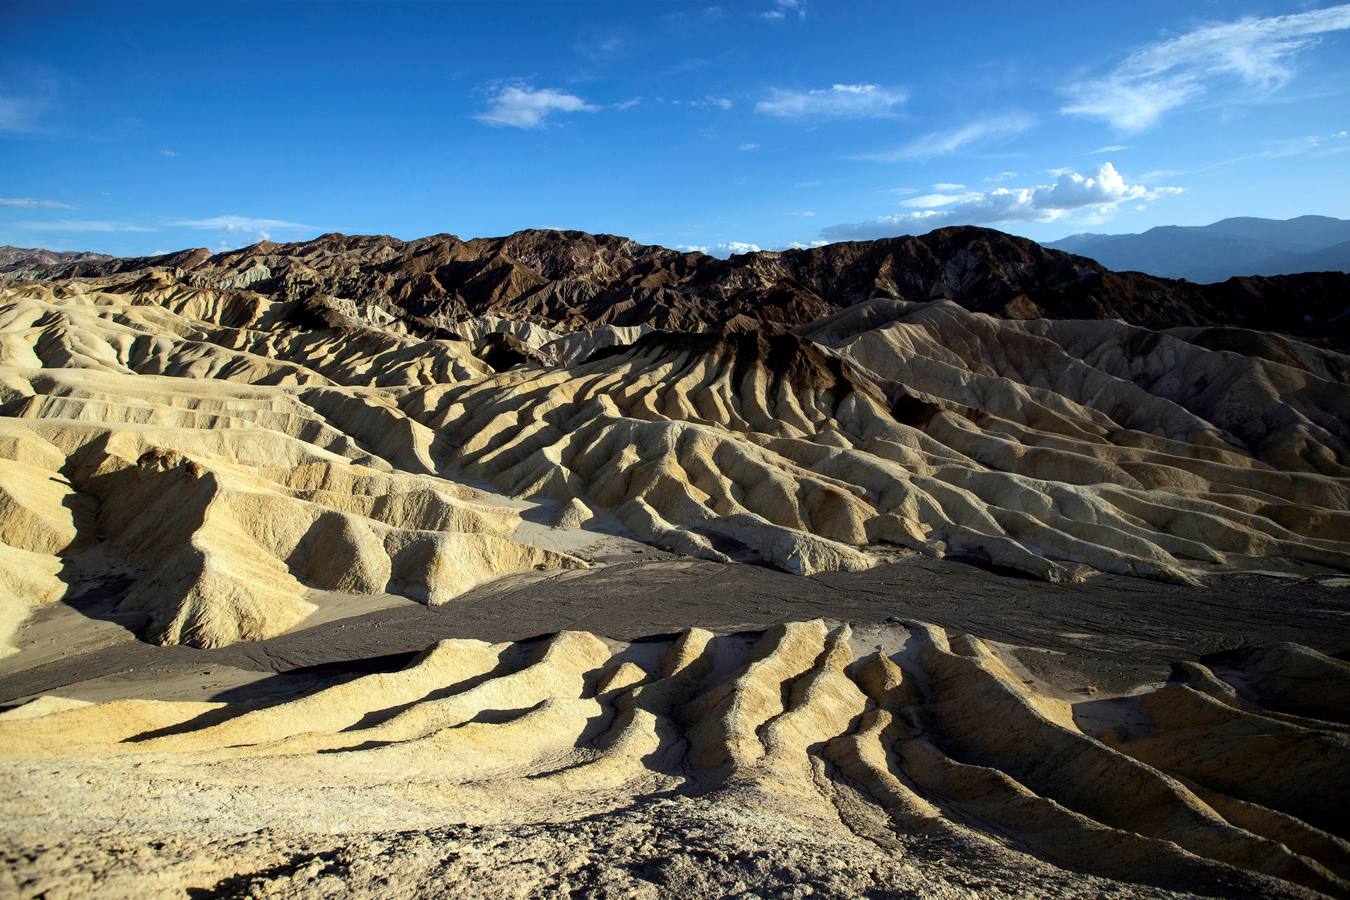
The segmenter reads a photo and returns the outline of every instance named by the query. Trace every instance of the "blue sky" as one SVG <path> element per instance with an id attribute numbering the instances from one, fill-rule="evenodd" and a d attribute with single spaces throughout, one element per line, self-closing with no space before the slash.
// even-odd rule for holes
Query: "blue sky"
<path id="1" fill-rule="evenodd" d="M 1202 224 L 1230 215 L 1350 214 L 1350 5 L 1264 2 L 999 3 L 827 3 L 808 0 L 749 0 L 718 3 L 447 3 L 326 5 L 303 3 L 11 3 L 0 7 L 0 243 L 129 254 L 307 238 L 325 232 L 494 236 L 527 227 L 573 228 L 716 252 L 923 232 L 948 223 L 984 224 L 1043 240 L 1083 230 L 1128 232 L 1163 224 Z"/>

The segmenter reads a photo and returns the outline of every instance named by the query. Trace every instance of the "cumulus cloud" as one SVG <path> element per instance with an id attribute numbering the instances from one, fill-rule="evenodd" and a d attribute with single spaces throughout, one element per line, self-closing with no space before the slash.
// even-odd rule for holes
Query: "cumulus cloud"
<path id="1" fill-rule="evenodd" d="M 600 107 L 589 104 L 578 96 L 556 89 L 536 89 L 518 84 L 501 87 L 489 101 L 487 109 L 475 117 L 478 121 L 494 126 L 532 129 L 546 126 L 548 119 L 556 114 L 597 111 Z"/>
<path id="2" fill-rule="evenodd" d="M 707 245 L 695 245 L 683 244 L 677 245 L 676 249 L 686 252 L 697 252 L 725 259 L 732 255 L 755 252 L 759 252 L 763 249 L 756 244 L 739 241 L 730 241 Z"/>
<path id="3" fill-rule="evenodd" d="M 72 209 L 71 205 L 55 201 L 27 198 L 0 198 L 0 207 L 21 208 Z"/>
<path id="4" fill-rule="evenodd" d="M 1111 163 L 1103 163 L 1095 175 L 1084 175 L 1077 172 L 1061 173 L 1053 184 L 1037 188 L 1032 195 L 1036 209 L 1054 211 L 1066 211 L 1091 206 L 1113 206 L 1124 201 L 1154 197 L 1160 195 L 1139 184 L 1128 184 Z M 1177 193 L 1175 188 L 1156 189 L 1166 193 Z"/>
<path id="5" fill-rule="evenodd" d="M 1171 187 L 1151 187 L 1127 182 L 1109 161 L 1093 173 L 1064 172 L 1052 183 L 1026 187 L 1002 187 L 956 194 L 930 194 L 912 198 L 902 203 L 909 211 L 885 216 L 866 222 L 831 226 L 821 230 L 822 237 L 831 240 L 861 240 L 906 233 L 913 233 L 956 224 L 996 224 L 1010 222 L 1050 222 L 1084 211 L 1097 216 L 1110 215 L 1121 203 L 1144 202 L 1179 193 L 1182 189 Z"/>
<path id="6" fill-rule="evenodd" d="M 1065 114 L 1102 120 L 1124 132 L 1138 132 L 1156 125 L 1165 114 L 1202 96 L 1215 85 L 1234 84 L 1263 96 L 1281 87 L 1294 76 L 1293 57 L 1317 42 L 1319 35 L 1350 29 L 1350 3 L 1307 12 L 1267 17 L 1247 17 L 1236 21 L 1205 26 L 1145 47 L 1130 55 L 1106 75 L 1069 84 L 1064 90 L 1069 99 L 1060 111 Z"/>
<path id="7" fill-rule="evenodd" d="M 1015 135 L 1026 131 L 1034 125 L 1034 118 L 1024 113 L 1010 113 L 970 123 L 955 129 L 931 132 L 893 150 L 858 155 L 853 158 L 873 161 L 890 162 L 928 158 L 952 154 L 972 144 Z"/>
<path id="8" fill-rule="evenodd" d="M 758 102 L 755 109 L 758 113 L 783 118 L 828 117 L 851 118 L 882 117 L 895 115 L 895 108 L 907 100 L 907 92 L 897 88 L 886 88 L 876 84 L 835 84 L 828 88 L 802 91 L 773 89 L 767 98 Z"/>
<path id="9" fill-rule="evenodd" d="M 790 250 L 810 249 L 824 246 L 829 242 L 817 239 L 805 243 L 796 241 L 789 242 L 781 249 Z"/>

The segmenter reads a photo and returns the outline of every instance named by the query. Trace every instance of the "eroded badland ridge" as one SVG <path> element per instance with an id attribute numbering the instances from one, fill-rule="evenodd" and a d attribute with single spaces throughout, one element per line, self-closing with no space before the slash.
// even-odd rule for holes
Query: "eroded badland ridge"
<path id="1" fill-rule="evenodd" d="M 593 325 L 645 326 L 674 330 L 783 328 L 800 325 L 863 300 L 885 297 L 915 301 L 949 299 L 973 311 L 1009 318 L 1115 318 L 1150 328 L 1209 325 L 1235 326 L 1322 338 L 1347 336 L 1343 297 L 1350 284 L 1350 275 L 1337 272 L 1237 278 L 1212 286 L 1106 269 L 1098 263 L 990 229 L 955 226 L 920 236 L 832 244 L 817 248 L 743 254 L 725 260 L 638 243 L 623 237 L 572 231 L 525 230 L 506 237 L 463 240 L 445 233 L 408 242 L 385 236 L 326 235 L 301 244 L 262 243 L 222 254 L 199 249 L 146 258 L 23 261 L 0 266 L 0 277 L 29 279 L 94 278 L 162 270 L 181 284 L 214 289 L 247 288 L 278 300 L 302 300 L 324 309 L 332 302 L 384 308 L 414 329 L 472 316 L 500 316 L 571 328 Z"/>
<path id="2" fill-rule="evenodd" d="M 717 895 L 740 890 L 1039 894 L 1126 891 L 1343 895 L 1350 891 L 1350 836 L 1335 806 L 1350 788 L 1349 677 L 1344 577 L 1350 560 L 1350 275 L 1335 273 L 1243 278 L 1206 286 L 1123 272 L 987 229 L 950 228 L 915 237 L 714 259 L 582 232 L 528 231 L 497 239 L 345 237 L 135 259 L 0 256 L 0 685 L 14 708 L 0 713 L 6 894 L 70 896 L 97 882 L 116 894 L 269 888 L 294 893 L 637 891 Z M 928 625 L 904 602 L 934 565 L 949 574 L 925 590 L 960 592 L 979 563 L 991 600 L 965 620 Z M 1171 681 L 1137 666 L 1095 684 L 1059 647 L 1089 639 L 1107 656 L 1176 662 Z M 527 609 L 540 628 L 486 641 L 468 637 L 474 604 Z M 804 601 L 719 596 L 771 569 L 798 576 Z M 1035 618 L 1046 596 L 1057 611 L 1046 643 L 1015 647 L 1001 622 Z M 642 606 L 664 580 L 679 584 L 678 634 L 662 633 Z M 1202 638 L 1187 605 L 1225 605 L 1233 630 Z M 614 590 L 626 591 L 629 620 L 575 627 Z M 862 619 L 844 594 L 894 584 Z M 1139 599 L 1108 617 L 1094 583 Z M 1005 600 L 1032 583 L 1038 599 L 1013 611 Z"/>

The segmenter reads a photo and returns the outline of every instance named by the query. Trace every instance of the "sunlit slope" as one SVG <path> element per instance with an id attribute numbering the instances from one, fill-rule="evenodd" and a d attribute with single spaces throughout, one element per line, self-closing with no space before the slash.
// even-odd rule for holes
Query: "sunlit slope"
<path id="1" fill-rule="evenodd" d="M 111 571 L 135 581 L 122 607 L 149 616 L 148 639 L 208 646 L 272 636 L 303 622 L 326 592 L 390 593 L 441 604 L 484 580 L 525 568 L 584 566 L 582 560 L 528 543 L 518 509 L 469 485 L 487 484 L 512 497 L 556 506 L 551 522 L 573 530 L 605 520 L 656 546 L 705 558 L 763 561 L 797 574 L 868 567 L 901 551 L 975 559 L 1061 582 L 1103 571 L 1191 583 L 1233 556 L 1274 556 L 1342 569 L 1350 567 L 1349 358 L 1289 338 L 1235 329 L 1150 330 L 1113 321 L 1008 320 L 972 312 L 953 302 L 868 301 L 789 333 L 689 334 L 633 329 L 554 330 L 498 319 L 467 319 L 443 339 L 423 339 L 338 301 L 281 300 L 240 288 L 190 288 L 163 274 L 22 286 L 0 292 L 0 541 L 6 597 L 0 628 L 10 633 L 33 606 L 64 597 Z"/>
<path id="2" fill-rule="evenodd" d="M 22 830 L 56 807 L 81 806 L 80 828 L 144 828 L 153 834 L 198 827 L 200 811 L 229 798 L 208 829 L 215 834 L 339 822 L 344 832 L 421 828 L 437 822 L 572 822 L 674 791 L 687 797 L 695 816 L 744 807 L 766 822 L 797 822 L 850 858 L 894 835 L 919 835 L 1024 871 L 1031 884 L 1044 874 L 1026 852 L 1068 871 L 1171 889 L 1297 895 L 1300 888 L 1343 894 L 1350 886 L 1350 849 L 1340 808 L 1350 770 L 1346 717 L 1347 666 L 1294 644 L 1254 648 L 1205 664 L 1188 663 L 1168 686 L 1121 698 L 1074 700 L 1017 672 L 1015 656 L 975 639 L 919 624 L 862 634 L 817 620 L 777 626 L 765 632 L 716 635 L 697 629 L 625 645 L 570 631 L 515 645 L 443 640 L 401 671 L 368 675 L 280 705 L 261 708 L 129 700 L 95 705 L 45 700 L 0 716 L 0 762 L 8 782 L 25 788 L 0 800 L 8 828 Z M 709 857 L 710 870 L 739 863 Z"/>

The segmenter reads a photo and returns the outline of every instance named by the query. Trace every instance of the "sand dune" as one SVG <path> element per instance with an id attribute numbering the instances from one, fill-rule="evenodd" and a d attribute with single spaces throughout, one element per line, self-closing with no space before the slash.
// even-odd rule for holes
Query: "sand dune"
<path id="1" fill-rule="evenodd" d="M 885 889 L 925 877 L 938 889 L 943 869 L 855 871 L 882 850 L 919 836 L 988 860 L 992 886 L 1026 878 L 1020 889 L 1088 891 L 1097 877 L 1174 890 L 1214 889 L 1282 895 L 1350 891 L 1350 847 L 1340 806 L 1350 769 L 1344 705 L 1305 676 L 1344 686 L 1350 679 L 1346 665 L 1294 645 L 1254 648 L 1206 665 L 1190 663 L 1166 686 L 1119 698 L 1076 698 L 1029 677 L 1012 651 L 921 624 L 853 630 L 816 619 L 753 633 L 713 634 L 699 629 L 627 644 L 572 631 L 517 645 L 443 640 L 400 671 L 368 675 L 280 705 L 260 708 L 131 700 L 89 705 L 47 704 L 0 714 L 0 754 L 9 790 L 0 803 L 10 842 L 43 832 L 50 846 L 53 808 L 70 810 L 60 837 L 68 852 L 101 858 L 98 831 L 141 830 L 166 837 L 192 830 L 211 841 L 265 827 L 287 831 L 335 830 L 351 845 L 378 833 L 465 823 L 497 828 L 629 813 L 649 822 L 651 797 L 679 797 L 684 814 L 705 824 L 730 810 L 746 818 L 736 837 L 762 839 L 768 829 L 805 828 L 839 854 L 840 890 Z M 27 888 L 67 893 L 78 883 L 47 850 L 18 867 Z M 736 858 L 700 860 L 704 883 L 735 874 Z M 392 850 L 384 871 L 393 879 L 409 861 Z M 801 859 L 807 881 L 824 877 L 827 866 Z M 220 880 L 239 873 L 218 859 L 211 869 Z M 781 845 L 765 853 L 784 863 L 793 851 Z M 617 852 L 583 837 L 601 859 Z M 258 834 L 254 853 L 274 849 Z M 488 858 L 511 852 L 504 842 Z"/>

